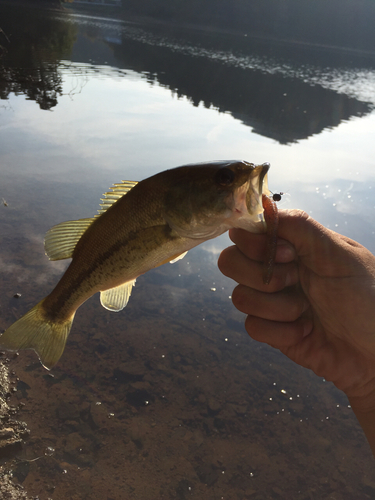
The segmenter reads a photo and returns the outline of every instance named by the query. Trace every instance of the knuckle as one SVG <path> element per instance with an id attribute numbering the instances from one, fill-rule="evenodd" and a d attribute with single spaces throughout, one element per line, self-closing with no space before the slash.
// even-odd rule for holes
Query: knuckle
<path id="1" fill-rule="evenodd" d="M 225 275 L 227 276 L 232 273 L 231 272 L 232 267 L 231 263 L 233 262 L 233 247 L 229 247 L 229 248 L 224 249 L 221 253 L 218 259 L 218 267 L 221 272 Z"/>
<path id="2" fill-rule="evenodd" d="M 247 307 L 250 301 L 249 300 L 248 293 L 245 293 L 245 288 L 243 285 L 239 285 L 234 288 L 234 289 L 232 293 L 232 301 L 236 308 L 240 310 L 242 310 Z"/>

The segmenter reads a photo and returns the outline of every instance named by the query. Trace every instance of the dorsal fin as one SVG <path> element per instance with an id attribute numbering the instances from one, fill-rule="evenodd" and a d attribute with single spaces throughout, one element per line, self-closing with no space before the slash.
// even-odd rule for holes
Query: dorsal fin
<path id="1" fill-rule="evenodd" d="M 139 182 L 135 181 L 121 181 L 120 183 L 116 183 L 111 187 L 109 191 L 103 194 L 103 198 L 101 198 L 102 203 L 100 203 L 100 207 L 101 207 L 98 211 L 98 216 L 102 214 L 119 199 L 123 196 L 135 186 Z"/>
<path id="2" fill-rule="evenodd" d="M 50 260 L 58 260 L 71 258 L 76 245 L 83 234 L 92 223 L 94 218 L 88 218 L 75 221 L 69 221 L 61 223 L 51 228 L 46 234 L 44 243 L 45 247 L 45 251 Z M 139 182 L 133 181 L 122 181 L 119 183 L 115 183 L 108 192 L 104 193 L 101 199 L 100 208 L 95 218 L 100 216 L 114 203 L 135 186 Z"/>
<path id="3" fill-rule="evenodd" d="M 83 234 L 91 224 L 95 218 L 87 218 L 74 221 L 66 221 L 54 226 L 46 233 L 44 243 L 46 253 L 50 260 L 59 260 L 72 257 L 73 252 L 79 240 Z"/>

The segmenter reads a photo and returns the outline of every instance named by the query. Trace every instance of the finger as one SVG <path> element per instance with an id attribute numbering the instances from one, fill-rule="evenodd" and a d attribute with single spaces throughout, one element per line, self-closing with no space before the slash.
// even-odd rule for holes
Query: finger
<path id="1" fill-rule="evenodd" d="M 266 234 L 251 233 L 242 229 L 230 229 L 229 234 L 231 239 L 246 256 L 252 259 L 264 262 L 264 260 L 266 245 Z M 277 241 L 277 245 L 275 261 L 282 263 L 290 262 L 296 258 L 296 253 L 294 247 L 287 240 L 279 238 Z"/>
<path id="2" fill-rule="evenodd" d="M 249 315 L 245 321 L 245 328 L 251 338 L 260 342 L 266 343 L 270 346 L 281 350 L 295 346 L 303 341 L 307 335 L 311 332 L 312 327 L 312 323 L 310 319 L 303 316 L 292 322 L 276 322 Z"/>
<path id="3" fill-rule="evenodd" d="M 218 267 L 223 274 L 242 284 L 258 290 L 270 292 L 278 291 L 287 286 L 293 285 L 298 282 L 298 270 L 297 265 L 294 261 L 286 264 L 276 264 L 274 270 L 271 282 L 268 284 L 263 283 L 263 263 L 255 260 L 250 259 L 241 252 L 236 245 L 223 250 L 218 260 Z"/>
<path id="4" fill-rule="evenodd" d="M 265 293 L 239 284 L 233 291 L 232 296 L 232 301 L 237 309 L 246 314 L 273 321 L 286 322 L 292 322 L 298 319 L 308 308 L 309 304 L 304 294 L 295 287 L 288 287 L 277 293 Z"/>

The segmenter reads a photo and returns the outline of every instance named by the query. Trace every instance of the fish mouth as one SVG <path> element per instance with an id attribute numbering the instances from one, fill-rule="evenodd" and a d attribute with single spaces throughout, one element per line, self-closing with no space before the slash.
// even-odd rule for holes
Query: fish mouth
<path id="1" fill-rule="evenodd" d="M 270 193 L 268 187 L 268 172 L 270 168 L 270 163 L 267 162 L 260 165 L 255 168 L 259 170 L 259 174 L 254 178 L 258 183 L 256 191 L 258 194 L 257 198 L 258 202 L 259 218 L 262 226 L 263 232 L 267 232 L 267 224 L 264 215 L 263 199 L 262 201 L 263 194 L 269 197 Z"/>
<path id="2" fill-rule="evenodd" d="M 266 194 L 267 196 L 271 193 L 270 192 L 268 188 L 268 175 L 267 175 L 270 168 L 270 163 L 267 162 L 255 168 L 261 168 L 260 173 L 258 179 L 258 191 L 260 199 L 262 195 L 262 194 Z"/>
<path id="3" fill-rule="evenodd" d="M 270 192 L 268 188 L 268 181 L 267 176 L 270 166 L 269 162 L 259 165 L 253 165 L 247 181 L 240 187 L 235 195 L 235 212 L 237 212 L 237 220 L 236 227 L 240 227 L 251 232 L 260 233 L 266 232 L 267 228 L 266 222 L 263 215 L 264 210 L 262 200 L 263 193 L 268 196 Z"/>
<path id="4" fill-rule="evenodd" d="M 263 216 L 263 210 L 262 195 L 264 194 L 268 196 L 270 192 L 268 188 L 268 172 L 270 168 L 270 163 L 263 163 L 263 164 L 255 166 L 251 174 L 248 187 L 246 204 L 249 214 L 254 217 L 254 220 L 258 219 L 264 227 L 264 231 L 267 230 Z"/>

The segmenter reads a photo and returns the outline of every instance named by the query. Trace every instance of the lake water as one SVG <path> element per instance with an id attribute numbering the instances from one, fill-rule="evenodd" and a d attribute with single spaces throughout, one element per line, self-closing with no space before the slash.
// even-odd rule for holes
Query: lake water
<path id="1" fill-rule="evenodd" d="M 4 48 L 0 66 L 0 254 L 0 332 L 53 289 L 67 263 L 48 261 L 43 248 L 44 233 L 60 221 L 94 216 L 102 193 L 121 179 L 140 180 L 162 170 L 184 164 L 223 159 L 243 159 L 256 163 L 270 162 L 269 184 L 272 191 L 285 193 L 278 207 L 304 209 L 323 224 L 357 240 L 375 252 L 375 54 L 255 40 L 250 35 L 179 27 L 141 21 L 113 19 L 80 10 L 45 12 L 0 3 L 0 44 Z M 62 500 L 262 499 L 344 500 L 375 497 L 375 477 L 370 450 L 344 396 L 329 383 L 284 358 L 279 352 L 250 340 L 243 327 L 244 317 L 231 306 L 232 282 L 221 275 L 216 266 L 218 254 L 229 242 L 226 235 L 194 249 L 182 261 L 156 269 L 139 278 L 127 308 L 117 315 L 101 308 L 97 295 L 80 307 L 62 359 L 49 374 L 42 368 L 33 352 L 23 352 L 9 362 L 17 391 L 11 400 L 32 433 L 17 458 L 1 461 L 32 496 Z"/>

